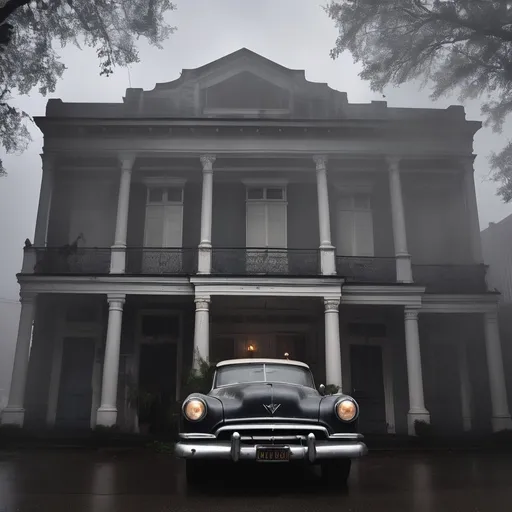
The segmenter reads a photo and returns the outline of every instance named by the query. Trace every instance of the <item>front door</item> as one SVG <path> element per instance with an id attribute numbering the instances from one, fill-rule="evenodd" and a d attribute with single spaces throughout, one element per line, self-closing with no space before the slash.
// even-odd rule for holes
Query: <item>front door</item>
<path id="1" fill-rule="evenodd" d="M 360 417 L 359 421 L 360 429 L 363 433 L 387 433 L 387 429 L 383 371 L 382 347 L 375 345 L 350 345 L 350 354 L 352 395 L 358 403 L 360 407 Z"/>
<path id="2" fill-rule="evenodd" d="M 68 337 L 63 339 L 63 347 L 61 371 L 56 419 L 56 425 L 60 427 L 75 428 L 90 428 L 92 397 L 92 377 L 95 349 L 95 339 L 85 337 L 81 338 Z"/>

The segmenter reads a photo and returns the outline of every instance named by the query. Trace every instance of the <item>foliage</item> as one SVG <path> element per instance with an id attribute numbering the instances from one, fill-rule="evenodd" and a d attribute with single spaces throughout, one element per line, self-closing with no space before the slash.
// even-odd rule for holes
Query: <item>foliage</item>
<path id="1" fill-rule="evenodd" d="M 0 9 L 0 143 L 7 152 L 19 152 L 25 149 L 30 140 L 26 122 L 30 119 L 28 115 L 9 104 L 13 93 L 28 94 L 36 88 L 43 95 L 53 92 L 66 67 L 61 61 L 55 47 L 72 44 L 79 48 L 86 46 L 95 48 L 100 63 L 100 74 L 110 76 L 116 66 L 126 66 L 139 61 L 136 41 L 142 37 L 156 47 L 161 48 L 161 44 L 175 29 L 167 24 L 163 15 L 176 8 L 170 0 L 90 0 L 86 1 L 66 0 L 46 0 L 42 1 L 18 0 L 3 0 Z M 0 159 L 0 173 L 5 172 Z"/>
<path id="2" fill-rule="evenodd" d="M 331 0 L 325 10 L 339 29 L 339 35 L 330 55 L 335 59 L 347 49 L 362 66 L 361 78 L 369 80 L 373 90 L 382 92 L 387 85 L 399 85 L 416 78 L 421 78 L 423 87 L 429 83 L 432 87 L 431 99 L 436 99 L 458 89 L 460 102 L 486 96 L 481 108 L 483 114 L 495 131 L 501 131 L 505 119 L 512 111 L 512 8 L 510 0 L 382 0 Z M 498 193 L 506 203 L 512 200 L 512 139 L 499 154 L 493 153 L 490 160 L 495 181 L 501 183 Z"/>
<path id="3" fill-rule="evenodd" d="M 215 368 L 215 364 L 211 363 L 200 356 L 198 352 L 196 352 L 196 359 L 198 363 L 197 368 L 192 368 L 188 374 L 183 391 L 184 397 L 185 397 L 192 393 L 199 393 L 206 394 L 211 390 Z"/>
<path id="4" fill-rule="evenodd" d="M 340 386 L 333 384 L 327 384 L 325 387 L 324 395 L 333 395 L 337 394 L 340 390 Z"/>

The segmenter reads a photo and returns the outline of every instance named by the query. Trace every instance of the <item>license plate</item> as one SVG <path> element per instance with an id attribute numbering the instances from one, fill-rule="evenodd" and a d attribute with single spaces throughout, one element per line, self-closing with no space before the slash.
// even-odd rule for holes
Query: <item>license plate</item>
<path id="1" fill-rule="evenodd" d="M 288 462 L 290 459 L 290 451 L 288 447 L 257 447 L 256 452 L 256 460 L 259 462 Z"/>

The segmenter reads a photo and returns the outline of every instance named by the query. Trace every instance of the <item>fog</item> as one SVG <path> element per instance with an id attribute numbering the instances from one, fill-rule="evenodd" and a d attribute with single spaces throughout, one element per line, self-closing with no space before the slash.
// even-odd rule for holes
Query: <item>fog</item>
<path id="1" fill-rule="evenodd" d="M 420 91 L 416 84 L 386 91 L 386 98 L 370 91 L 368 84 L 358 78 L 359 69 L 348 54 L 333 62 L 329 54 L 338 33 L 322 8 L 322 4 L 309 0 L 261 0 L 257 2 L 242 2 L 238 0 L 188 0 L 184 3 L 177 0 L 178 10 L 170 14 L 169 19 L 178 29 L 160 50 L 140 44 L 140 63 L 128 69 L 117 69 L 113 77 L 100 77 L 95 51 L 91 49 L 79 50 L 68 46 L 61 52 L 67 70 L 52 96 L 71 102 L 120 102 L 128 86 L 152 89 L 155 83 L 178 79 L 181 69 L 198 67 L 241 48 L 246 47 L 286 67 L 306 70 L 306 79 L 327 83 L 333 88 L 347 92 L 350 103 L 386 99 L 390 106 L 413 107 L 443 107 L 459 103 L 456 96 L 433 103 L 428 99 L 428 90 Z M 33 141 L 23 155 L 2 155 L 9 176 L 0 180 L 0 237 L 2 249 L 0 272 L 0 390 L 7 389 L 11 371 L 13 348 L 16 336 L 19 287 L 15 275 L 21 268 L 23 242 L 27 237 L 33 239 L 41 174 L 42 137 L 35 126 L 31 126 Z M 477 196 L 482 230 L 491 221 L 497 221 L 512 213 L 512 206 L 503 204 L 495 194 L 496 184 L 489 180 L 487 156 L 493 150 L 497 150 L 505 144 L 505 139 L 487 128 L 480 130 L 475 139 Z M 15 97 L 15 104 L 33 116 L 43 116 L 47 99 L 35 92 L 29 96 Z M 481 120 L 478 102 L 466 104 L 468 119 Z M 510 120 L 503 132 L 511 131 L 512 125 Z"/>

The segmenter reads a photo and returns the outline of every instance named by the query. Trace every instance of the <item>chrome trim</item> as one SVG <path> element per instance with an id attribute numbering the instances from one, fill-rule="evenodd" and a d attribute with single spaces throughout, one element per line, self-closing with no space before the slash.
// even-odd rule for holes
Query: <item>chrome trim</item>
<path id="1" fill-rule="evenodd" d="M 177 442 L 175 452 L 177 457 L 188 459 L 230 460 L 234 462 L 241 460 L 256 460 L 257 445 L 241 445 L 239 433 L 235 432 L 230 442 L 200 443 Z M 311 463 L 324 460 L 331 460 L 341 458 L 357 458 L 366 455 L 368 450 L 365 444 L 361 442 L 350 442 L 316 441 L 315 435 L 309 434 L 307 446 L 293 445 L 284 445 L 290 450 L 290 460 L 302 460 L 306 459 Z"/>
<path id="2" fill-rule="evenodd" d="M 329 433 L 325 427 L 317 425 L 288 424 L 265 423 L 267 424 L 260 423 L 262 424 L 238 424 L 230 426 L 221 426 L 215 433 L 216 438 L 223 432 L 255 430 L 255 431 L 262 430 L 270 430 L 274 431 L 289 430 L 298 430 L 302 431 L 306 430 L 320 432 L 325 435 L 326 438 L 329 437 Z"/>
<path id="3" fill-rule="evenodd" d="M 193 395 L 191 395 L 183 402 L 182 407 L 182 414 L 186 419 L 188 421 L 194 423 L 202 421 L 206 416 L 208 411 L 208 408 L 206 402 L 203 398 Z M 199 419 L 195 420 L 188 418 L 185 413 L 185 408 L 186 404 L 193 400 L 196 400 L 202 402 L 204 406 L 204 413 Z"/>
<path id="4" fill-rule="evenodd" d="M 365 437 L 361 434 L 355 433 L 334 433 L 336 434 L 331 434 L 329 437 L 330 440 L 352 440 L 356 441 L 361 440 Z"/>
<path id="5" fill-rule="evenodd" d="M 216 437 L 214 434 L 202 433 L 180 433 L 179 436 L 180 438 L 185 439 L 197 440 L 206 439 L 216 439 Z"/>
<path id="6" fill-rule="evenodd" d="M 234 424 L 240 424 L 256 422 L 267 422 L 270 420 L 275 423 L 276 422 L 290 422 L 290 417 L 274 417 L 270 418 L 267 416 L 263 417 L 237 418 L 223 420 L 225 425 Z M 303 424 L 306 426 L 318 426 L 318 419 L 311 419 L 293 418 L 293 422 L 296 424 Z"/>
<path id="7" fill-rule="evenodd" d="M 359 415 L 359 406 L 357 402 L 351 397 L 345 396 L 335 402 L 334 407 L 335 416 L 339 419 L 338 420 L 343 422 L 344 423 L 351 423 L 357 420 L 357 419 Z M 340 418 L 337 412 L 337 407 L 339 403 L 343 402 L 344 401 L 350 401 L 354 403 L 356 407 L 356 413 L 354 417 L 350 420 L 344 420 Z"/>

